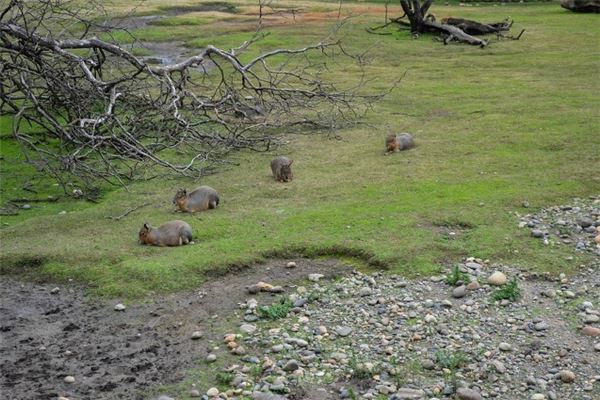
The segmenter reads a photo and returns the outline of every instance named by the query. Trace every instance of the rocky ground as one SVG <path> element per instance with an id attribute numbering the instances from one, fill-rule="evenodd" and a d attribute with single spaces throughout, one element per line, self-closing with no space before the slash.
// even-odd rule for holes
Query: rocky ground
<path id="1" fill-rule="evenodd" d="M 571 245 L 578 251 L 590 251 L 600 256 L 600 227 L 598 223 L 600 219 L 600 196 L 587 199 L 574 199 L 570 204 L 542 209 L 538 214 L 526 214 L 520 218 L 519 227 L 524 228 L 530 228 L 532 237 L 539 238 L 545 245 L 552 246 Z M 527 201 L 523 207 L 528 207 Z"/>
<path id="2" fill-rule="evenodd" d="M 215 279 L 195 291 L 130 305 L 85 298 L 83 288 L 33 284 L 4 278 L 0 283 L 0 335 L 0 390 L 6 399 L 215 399 L 293 400 L 362 399 L 480 399 L 529 400 L 600 399 L 600 256 L 573 276 L 538 274 L 490 261 L 469 258 L 431 278 L 407 281 L 400 276 L 383 273 L 363 274 L 337 261 L 281 260 L 245 269 Z M 547 209 L 521 218 L 521 226 L 542 232 L 549 245 L 573 245 L 575 250 L 600 254 L 591 228 L 600 226 L 599 199 L 575 200 L 573 205 Z"/>

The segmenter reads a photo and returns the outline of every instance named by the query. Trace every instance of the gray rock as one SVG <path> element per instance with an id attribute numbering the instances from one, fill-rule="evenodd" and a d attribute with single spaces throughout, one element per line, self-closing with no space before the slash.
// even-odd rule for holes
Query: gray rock
<path id="1" fill-rule="evenodd" d="M 60 290 L 58 287 L 53 288 L 50 292 L 52 294 L 58 294 Z"/>
<path id="2" fill-rule="evenodd" d="M 462 400 L 483 400 L 483 398 L 479 392 L 475 390 L 467 388 L 459 388 L 456 393 L 459 399 Z"/>
<path id="3" fill-rule="evenodd" d="M 503 351 L 507 352 L 512 350 L 512 346 L 509 344 L 505 342 L 501 342 L 499 345 L 499 349 L 502 351 Z"/>
<path id="4" fill-rule="evenodd" d="M 204 336 L 202 332 L 198 331 L 194 331 L 191 336 L 192 341 L 193 340 L 197 340 L 203 337 Z"/>
<path id="5" fill-rule="evenodd" d="M 352 332 L 352 328 L 347 326 L 339 326 L 335 328 L 336 333 L 340 336 L 343 337 L 349 336 Z"/>
<path id="6" fill-rule="evenodd" d="M 297 370 L 299 367 L 299 365 L 297 361 L 292 359 L 292 360 L 287 361 L 285 365 L 283 366 L 283 370 L 287 372 L 291 372 Z"/>
<path id="7" fill-rule="evenodd" d="M 246 334 L 251 334 L 255 332 L 256 330 L 256 326 L 251 324 L 242 324 L 239 329 L 240 329 L 240 331 Z"/>
<path id="8" fill-rule="evenodd" d="M 465 296 L 466 294 L 467 289 L 465 285 L 461 285 L 453 290 L 452 295 L 455 298 L 461 298 Z"/>
<path id="9" fill-rule="evenodd" d="M 544 232 L 538 229 L 534 229 L 531 231 L 531 235 L 535 238 L 543 238 L 544 236 Z"/>
<path id="10" fill-rule="evenodd" d="M 201 394 L 198 390 L 194 389 L 193 389 L 189 391 L 189 396 L 193 398 L 201 397 Z"/>
<path id="11" fill-rule="evenodd" d="M 584 228 L 592 226 L 594 223 L 594 221 L 590 218 L 584 217 L 577 220 L 578 225 Z"/>
<path id="12" fill-rule="evenodd" d="M 549 324 L 543 321 L 539 322 L 534 325 L 534 329 L 537 331 L 541 331 L 546 330 L 549 328 Z"/>
<path id="13" fill-rule="evenodd" d="M 426 395 L 424 391 L 418 389 L 406 388 L 400 388 L 396 393 L 394 397 L 395 399 L 400 400 L 419 400 L 424 399 Z"/>
<path id="14" fill-rule="evenodd" d="M 253 400 L 287 400 L 287 398 L 283 396 L 272 393 L 255 391 L 251 395 Z"/>

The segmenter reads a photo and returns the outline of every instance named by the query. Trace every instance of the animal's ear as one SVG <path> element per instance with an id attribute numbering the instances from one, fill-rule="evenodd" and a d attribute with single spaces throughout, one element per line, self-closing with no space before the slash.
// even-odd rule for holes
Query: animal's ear
<path id="1" fill-rule="evenodd" d="M 293 160 L 290 160 L 288 165 L 290 165 L 291 166 L 293 162 Z"/>
<path id="2" fill-rule="evenodd" d="M 142 228 L 149 229 L 149 226 L 147 222 L 145 222 L 143 226 L 144 227 Z"/>

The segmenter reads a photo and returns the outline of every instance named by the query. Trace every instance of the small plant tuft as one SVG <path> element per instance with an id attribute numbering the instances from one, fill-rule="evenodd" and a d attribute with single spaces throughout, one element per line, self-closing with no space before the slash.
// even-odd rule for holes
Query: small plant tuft
<path id="1" fill-rule="evenodd" d="M 518 300 L 521 296 L 521 292 L 517 281 L 514 277 L 510 282 L 506 284 L 502 287 L 495 291 L 492 295 L 493 300 L 498 301 L 506 299 L 507 300 L 514 301 Z"/>
<path id="2" fill-rule="evenodd" d="M 218 372 L 215 377 L 217 384 L 224 386 L 229 386 L 231 382 L 232 382 L 234 377 L 232 373 L 228 372 Z"/>
<path id="3" fill-rule="evenodd" d="M 463 352 L 457 351 L 450 351 L 438 350 L 435 354 L 436 361 L 439 366 L 454 372 L 467 362 L 467 357 Z"/>
<path id="4" fill-rule="evenodd" d="M 268 306 L 263 306 L 258 309 L 258 313 L 259 317 L 267 319 L 274 320 L 285 318 L 293 307 L 292 301 L 285 297 L 281 297 L 279 301 Z"/>
<path id="5" fill-rule="evenodd" d="M 470 283 L 470 278 L 468 274 L 464 273 L 460 270 L 459 266 L 455 265 L 449 274 L 446 276 L 446 280 L 445 281 L 448 285 L 452 285 L 452 286 L 456 285 L 457 282 L 461 281 L 466 283 Z"/>

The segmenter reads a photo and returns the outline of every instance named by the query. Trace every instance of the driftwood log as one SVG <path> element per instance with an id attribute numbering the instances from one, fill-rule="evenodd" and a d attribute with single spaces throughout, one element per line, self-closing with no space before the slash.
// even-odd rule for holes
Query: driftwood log
<path id="1" fill-rule="evenodd" d="M 423 33 L 440 33 L 445 44 L 455 41 L 484 47 L 488 44 L 487 40 L 476 37 L 478 35 L 495 34 L 501 37 L 506 37 L 501 33 L 509 31 L 513 23 L 509 19 L 499 22 L 486 24 L 471 20 L 460 18 L 445 18 L 438 22 L 433 14 L 427 14 L 434 0 L 425 0 L 421 5 L 420 0 L 400 0 L 400 4 L 405 15 L 398 18 L 392 18 L 388 20 L 386 7 L 386 23 L 383 25 L 367 29 L 368 32 L 380 34 L 379 30 L 392 24 L 397 24 L 403 27 L 409 27 L 413 37 L 418 37 Z M 507 37 L 513 39 L 519 39 L 524 31 L 523 31 L 516 37 Z M 404 17 L 408 18 L 408 22 L 403 20 Z"/>
<path id="2" fill-rule="evenodd" d="M 564 8 L 576 12 L 600 13 L 600 0 L 561 0 L 560 5 Z"/>

